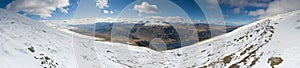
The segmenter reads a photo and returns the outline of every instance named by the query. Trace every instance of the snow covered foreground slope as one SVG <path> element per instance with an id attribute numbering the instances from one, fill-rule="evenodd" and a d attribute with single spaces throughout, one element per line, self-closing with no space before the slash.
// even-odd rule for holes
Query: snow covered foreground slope
<path id="1" fill-rule="evenodd" d="M 0 12 L 0 55 L 1 53 L 0 60 L 0 68 L 25 68 L 23 67 L 30 68 L 53 67 L 75 67 L 76 62 L 75 61 L 75 57 L 73 51 L 72 45 L 69 45 L 72 43 L 71 36 L 67 36 L 63 33 L 59 32 L 56 32 L 55 30 L 47 28 L 48 27 L 40 23 L 34 21 L 21 15 L 16 15 L 18 14 L 14 13 L 1 9 Z"/>
<path id="2" fill-rule="evenodd" d="M 174 67 L 178 68 L 189 67 L 207 67 L 226 68 L 231 67 L 233 68 L 238 67 L 245 68 L 249 67 L 260 68 L 269 68 L 271 62 L 268 63 L 268 59 L 272 57 L 278 57 L 282 58 L 283 62 L 274 67 L 293 68 L 300 64 L 300 54 L 299 46 L 300 44 L 300 11 L 295 11 L 267 18 L 242 27 L 232 32 L 189 46 L 177 49 L 159 52 L 145 48 L 116 43 L 93 41 L 93 39 L 87 39 L 75 33 L 72 34 L 63 32 L 50 28 L 43 24 L 17 14 L 0 9 L 0 61 L 0 68 L 39 68 L 43 67 L 70 68 L 129 68 L 133 67 L 142 68 L 151 68 Z"/>
<path id="3" fill-rule="evenodd" d="M 16 13 L 10 12 L 0 8 L 0 61 L 0 68 L 45 68 L 43 67 L 52 68 L 92 68 L 93 64 L 95 67 L 99 67 L 99 60 L 98 60 L 95 52 L 91 51 L 94 49 L 93 44 L 90 39 L 84 39 L 78 36 L 74 36 L 71 34 L 59 31 L 55 29 L 51 28 L 47 26 L 42 23 L 32 20 Z M 89 59 L 91 58 L 96 58 L 96 59 Z"/>

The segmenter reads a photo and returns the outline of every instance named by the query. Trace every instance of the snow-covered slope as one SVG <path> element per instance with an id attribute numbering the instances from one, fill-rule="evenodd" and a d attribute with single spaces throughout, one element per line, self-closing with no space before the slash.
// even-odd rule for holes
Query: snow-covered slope
<path id="1" fill-rule="evenodd" d="M 13 12 L 7 11 L 3 9 L 0 9 L 0 61 L 0 68 L 45 68 L 43 67 L 52 68 L 75 68 L 77 67 L 84 68 L 82 67 L 93 68 L 88 66 L 96 65 L 95 67 L 100 66 L 95 64 L 99 63 L 98 59 L 88 60 L 82 56 L 88 55 L 91 59 L 97 57 L 95 52 L 92 52 L 91 50 L 93 43 L 89 43 L 90 39 L 81 38 L 81 37 L 67 33 L 56 30 L 47 26 L 42 23 L 35 21 Z M 85 66 L 81 63 L 86 63 L 87 66 Z M 86 45 L 90 46 L 82 47 Z"/>
<path id="2" fill-rule="evenodd" d="M 0 9 L 0 55 L 1 53 L 0 60 L 0 68 L 25 68 L 23 67 L 30 68 L 52 67 L 70 67 L 68 68 L 77 67 L 75 66 L 76 64 L 75 57 L 71 43 L 72 43 L 72 39 L 71 41 L 72 36 L 66 36 L 67 34 L 60 32 L 58 32 L 55 30 L 47 28 L 47 26 L 40 23 L 34 21 L 21 15 Z"/>
<path id="3" fill-rule="evenodd" d="M 262 68 L 269 68 L 271 63 L 276 67 L 293 68 L 300 64 L 300 54 L 299 46 L 300 34 L 300 11 L 295 11 L 278 15 L 263 19 L 237 29 L 232 32 L 201 42 L 192 45 L 177 49 L 159 52 L 146 48 L 117 43 L 95 41 L 91 39 L 82 36 L 78 34 L 67 31 L 63 32 L 50 28 L 42 23 L 37 22 L 21 15 L 0 9 L 0 61 L 0 68 L 38 68 L 45 67 L 68 68 L 132 68 L 151 68 L 174 67 L 178 68 L 193 67 L 209 67 L 226 68 L 231 67 L 233 68 L 238 67 L 245 68 L 249 67 Z M 273 57 L 282 58 L 282 64 L 276 60 L 278 64 L 272 62 L 267 63 Z"/>
<path id="4" fill-rule="evenodd" d="M 200 67 L 235 68 L 239 67 L 244 68 L 250 67 L 263 68 L 267 68 L 272 66 L 277 67 L 284 67 L 282 68 L 291 67 L 297 67 L 299 64 L 299 55 L 300 53 L 298 49 L 300 44 L 299 39 L 300 41 L 300 26 L 300 11 L 295 11 L 287 13 L 280 14 L 264 19 L 258 21 L 242 27 L 234 31 L 211 39 L 189 46 L 177 49 L 160 52 L 156 52 L 151 50 L 144 50 L 131 47 L 133 46 L 128 46 L 120 44 L 111 44 L 114 46 L 97 46 L 99 56 L 104 56 L 105 58 L 100 59 L 108 59 L 117 63 L 131 67 L 180 67 L 178 68 L 187 67 Z"/>

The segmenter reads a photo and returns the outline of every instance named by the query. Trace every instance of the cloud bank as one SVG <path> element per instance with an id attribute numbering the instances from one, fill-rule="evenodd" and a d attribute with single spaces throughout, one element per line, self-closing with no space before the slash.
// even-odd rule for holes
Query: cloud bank
<path id="1" fill-rule="evenodd" d="M 276 0 L 274 1 L 269 4 L 267 9 L 259 9 L 254 11 L 250 11 L 248 15 L 253 16 L 260 16 L 260 18 L 265 18 L 263 17 L 274 15 L 279 13 L 283 13 L 295 10 L 299 10 L 300 9 L 299 2 L 300 4 L 300 0 Z"/>
<path id="2" fill-rule="evenodd" d="M 265 11 L 264 9 L 259 9 L 255 11 L 250 11 L 248 15 L 253 16 L 257 16 L 262 15 L 266 12 Z"/>
<path id="3" fill-rule="evenodd" d="M 29 14 L 41 16 L 39 17 L 43 18 L 47 18 L 53 16 L 51 15 L 53 11 L 58 10 L 59 10 L 64 13 L 68 13 L 68 9 L 64 8 L 70 5 L 69 0 L 15 0 L 13 1 L 6 6 L 6 10 L 7 9 L 11 11 L 16 12 L 23 11 Z"/>
<path id="4" fill-rule="evenodd" d="M 269 5 L 267 3 L 271 2 L 273 0 L 217 0 L 222 4 L 228 4 L 232 7 L 237 7 L 241 8 L 246 7 L 266 7 Z"/>

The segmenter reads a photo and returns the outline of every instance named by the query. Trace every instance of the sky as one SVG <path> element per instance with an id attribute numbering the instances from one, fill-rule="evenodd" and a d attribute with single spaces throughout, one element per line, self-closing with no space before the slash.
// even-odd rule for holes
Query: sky
<path id="1" fill-rule="evenodd" d="M 282 13 L 300 9 L 299 5 L 300 0 L 86 0 L 81 2 L 80 0 L 0 0 L 0 8 L 6 9 L 15 12 L 19 13 L 36 20 L 64 20 L 80 18 L 94 18 L 92 17 L 98 18 L 109 19 L 114 18 L 119 19 L 123 18 L 135 19 L 139 18 L 146 19 L 160 19 L 168 21 L 179 21 L 183 19 L 190 20 L 194 22 L 202 22 L 207 20 L 211 20 L 211 18 L 218 18 L 222 16 L 223 17 L 217 20 L 224 20 L 229 25 L 242 25 L 247 24 L 262 18 L 280 13 Z"/>

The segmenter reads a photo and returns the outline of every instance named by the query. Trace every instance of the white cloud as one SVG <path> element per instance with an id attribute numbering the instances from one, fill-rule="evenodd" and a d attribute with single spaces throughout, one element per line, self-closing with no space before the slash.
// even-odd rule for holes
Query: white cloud
<path id="1" fill-rule="evenodd" d="M 207 23 L 207 21 L 205 20 L 193 20 L 194 23 Z"/>
<path id="2" fill-rule="evenodd" d="M 111 11 L 110 10 L 110 14 L 113 14 L 115 12 Z"/>
<path id="3" fill-rule="evenodd" d="M 168 22 L 184 22 L 186 20 L 181 17 L 177 16 L 170 16 L 172 17 L 167 17 L 164 19 Z"/>
<path id="4" fill-rule="evenodd" d="M 257 16 L 261 15 L 265 13 L 265 10 L 263 9 L 259 9 L 255 11 L 250 11 L 248 15 L 253 16 Z"/>
<path id="5" fill-rule="evenodd" d="M 108 14 L 110 12 L 107 10 L 103 10 L 104 15 L 105 14 Z"/>
<path id="6" fill-rule="evenodd" d="M 61 12 L 68 13 L 67 9 L 63 8 L 69 6 L 70 4 L 69 5 L 69 0 L 15 0 L 13 1 L 6 6 L 7 9 L 12 11 L 15 12 L 23 11 L 29 14 L 41 16 L 39 17 L 43 18 L 47 18 L 53 16 L 51 15 L 53 11 L 57 10 L 57 9 L 61 11 Z"/>
<path id="7" fill-rule="evenodd" d="M 139 16 L 143 13 L 154 14 L 158 13 L 158 7 L 155 5 L 151 5 L 147 2 L 142 2 L 142 4 L 140 5 L 136 5 L 134 6 L 134 10 L 137 10 L 139 12 Z"/>
<path id="8" fill-rule="evenodd" d="M 63 9 L 65 8 L 59 8 L 60 11 L 64 13 L 68 13 L 69 8 Z"/>
<path id="9" fill-rule="evenodd" d="M 241 8 L 234 8 L 233 11 L 234 14 L 240 14 L 241 10 Z"/>
<path id="10" fill-rule="evenodd" d="M 225 4 L 230 6 L 234 8 L 235 9 L 230 10 L 232 11 L 232 13 L 236 14 L 240 14 L 241 12 L 248 13 L 248 11 L 243 9 L 245 9 L 245 7 L 254 7 L 263 8 L 267 8 L 269 3 L 270 3 L 274 0 L 219 0 L 217 1 L 221 4 Z"/>
<path id="11" fill-rule="evenodd" d="M 100 8 L 101 9 L 106 8 L 104 7 L 108 7 L 108 0 L 96 0 L 96 6 Z"/>
<path id="12" fill-rule="evenodd" d="M 217 0 L 221 3 L 224 4 L 228 4 L 233 7 L 240 7 L 241 8 L 249 6 L 254 7 L 266 7 L 269 5 L 267 3 L 271 2 L 271 0 Z"/>
<path id="13" fill-rule="evenodd" d="M 103 10 L 103 13 L 106 14 L 113 14 L 114 12 L 113 11 Z"/>
<path id="14" fill-rule="evenodd" d="M 249 15 L 259 15 L 261 19 L 262 18 L 263 18 L 267 16 L 274 15 L 279 13 L 290 12 L 288 11 L 298 10 L 300 9 L 299 2 L 300 4 L 300 0 L 276 0 L 274 1 L 269 4 L 267 9 L 266 10 L 260 9 L 259 9 L 255 11 L 251 11 L 250 10 Z"/>

